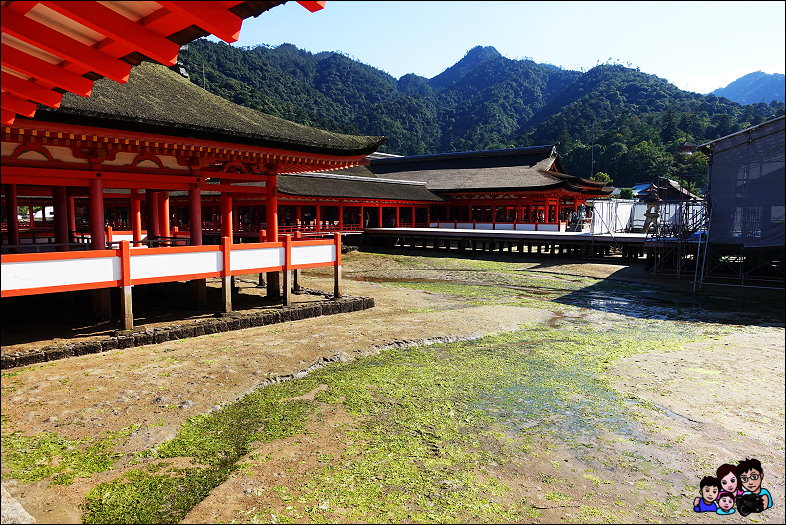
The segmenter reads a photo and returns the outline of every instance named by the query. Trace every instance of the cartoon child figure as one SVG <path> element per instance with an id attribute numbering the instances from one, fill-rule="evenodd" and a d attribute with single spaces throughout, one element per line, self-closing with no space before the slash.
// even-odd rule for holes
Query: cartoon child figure
<path id="1" fill-rule="evenodd" d="M 721 492 L 718 496 L 716 503 L 718 507 L 716 513 L 720 515 L 729 515 L 735 513 L 734 505 L 735 501 L 735 495 L 729 492 Z"/>
<path id="2" fill-rule="evenodd" d="M 718 508 L 715 500 L 716 500 L 720 491 L 720 484 L 717 478 L 710 476 L 705 476 L 700 483 L 700 491 L 701 497 L 694 498 L 694 512 L 717 512 Z"/>
<path id="3" fill-rule="evenodd" d="M 746 459 L 738 463 L 737 467 L 737 471 L 739 475 L 739 479 L 746 494 L 755 494 L 759 496 L 762 502 L 762 508 L 765 510 L 771 508 L 773 504 L 772 496 L 768 490 L 761 487 L 763 479 L 763 467 L 758 459 Z"/>
<path id="4" fill-rule="evenodd" d="M 738 479 L 736 466 L 729 464 L 723 464 L 716 470 L 716 476 L 721 485 L 721 491 L 730 493 L 735 496 L 742 495 L 744 491 L 740 489 Z"/>

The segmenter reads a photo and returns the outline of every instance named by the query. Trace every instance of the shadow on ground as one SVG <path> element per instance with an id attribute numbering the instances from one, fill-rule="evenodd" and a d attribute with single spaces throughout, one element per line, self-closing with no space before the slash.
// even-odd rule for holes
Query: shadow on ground
<path id="1" fill-rule="evenodd" d="M 620 277 L 615 274 L 595 284 L 557 298 L 554 302 L 646 319 L 766 326 L 784 326 L 783 290 L 762 290 L 730 289 L 716 290 L 704 289 L 693 292 L 691 283 L 685 280 L 675 285 L 678 281 L 663 283 L 660 277 L 653 285 L 627 281 L 624 274 L 636 274 L 626 268 L 619 271 Z"/>
<path id="2" fill-rule="evenodd" d="M 112 320 L 89 320 L 93 311 L 91 291 L 80 291 L 9 298 L 5 299 L 0 317 L 3 327 L 1 345 L 6 346 L 60 338 L 65 339 L 88 336 L 111 336 L 117 330 L 122 328 L 119 316 L 119 289 L 111 289 Z M 221 288 L 212 283 L 206 287 L 206 302 L 204 308 L 195 307 L 190 282 L 173 282 L 134 286 L 133 290 L 134 314 L 134 326 L 139 327 L 154 324 L 178 322 L 213 317 L 221 310 L 222 299 Z M 258 291 L 252 294 L 250 288 L 256 288 L 255 282 L 236 280 L 237 290 L 233 295 L 233 311 L 243 311 L 280 306 L 281 300 L 269 299 Z"/>

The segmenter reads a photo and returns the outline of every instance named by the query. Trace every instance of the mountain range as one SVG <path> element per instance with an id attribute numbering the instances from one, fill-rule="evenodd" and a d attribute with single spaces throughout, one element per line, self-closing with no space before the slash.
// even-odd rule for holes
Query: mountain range
<path id="1" fill-rule="evenodd" d="M 338 52 L 309 53 L 290 44 L 241 48 L 202 39 L 193 42 L 179 55 L 193 82 L 233 102 L 303 124 L 343 133 L 388 136 L 388 141 L 380 151 L 406 155 L 503 148 L 557 143 L 567 171 L 588 178 L 600 171 L 609 175 L 616 186 L 627 187 L 662 176 L 676 178 L 693 190 L 701 191 L 707 160 L 700 154 L 687 156 L 677 153 L 678 145 L 708 141 L 783 114 L 783 102 L 742 104 L 712 94 L 704 95 L 680 90 L 665 80 L 618 64 L 601 64 L 585 72 L 562 69 L 553 65 L 506 58 L 493 47 L 478 46 L 468 51 L 462 59 L 431 79 L 408 73 L 399 79 Z"/>
<path id="2" fill-rule="evenodd" d="M 765 102 L 776 101 L 783 102 L 785 97 L 785 78 L 783 74 L 769 74 L 759 71 L 745 75 L 734 81 L 725 87 L 714 90 L 712 94 L 728 99 L 741 104 L 751 104 L 759 102 Z"/>

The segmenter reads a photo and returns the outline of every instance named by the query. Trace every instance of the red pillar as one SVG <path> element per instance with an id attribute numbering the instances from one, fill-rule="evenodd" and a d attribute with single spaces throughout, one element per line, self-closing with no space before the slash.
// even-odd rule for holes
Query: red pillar
<path id="1" fill-rule="evenodd" d="M 395 208 L 395 227 L 398 228 L 400 227 L 400 208 L 401 207 L 397 206 Z"/>
<path id="2" fill-rule="evenodd" d="M 339 231 L 343 231 L 343 227 L 344 225 L 343 221 L 344 213 L 344 208 L 343 204 L 339 204 L 338 208 L 338 212 L 339 218 L 338 216 L 339 226 Z"/>
<path id="3" fill-rule="evenodd" d="M 171 235 L 169 209 L 169 195 L 167 191 L 163 191 L 161 192 L 157 192 L 158 214 L 159 226 L 159 232 L 162 237 L 170 237 Z"/>
<path id="4" fill-rule="evenodd" d="M 365 207 L 361 205 L 360 208 L 360 228 L 361 230 L 365 228 L 365 219 L 364 217 Z"/>
<path id="5" fill-rule="evenodd" d="M 315 205 L 315 228 L 317 232 L 321 231 L 321 207 L 318 203 L 316 204 Z"/>
<path id="6" fill-rule="evenodd" d="M 266 205 L 267 242 L 278 242 L 278 212 L 277 189 L 277 179 L 276 175 L 270 175 L 267 180 Z"/>
<path id="7" fill-rule="evenodd" d="M 157 202 L 157 192 L 151 190 L 147 190 L 146 193 L 147 219 L 147 226 L 148 238 L 153 237 L 157 237 L 161 234 L 159 228 L 159 208 Z"/>
<path id="8" fill-rule="evenodd" d="M 383 227 L 383 208 L 381 204 L 379 204 L 377 209 L 378 211 L 378 227 Z"/>
<path id="9" fill-rule="evenodd" d="M 221 197 L 221 211 L 222 237 L 228 237 L 231 245 L 233 241 L 233 200 L 230 195 L 222 194 Z"/>
<path id="10" fill-rule="evenodd" d="M 55 242 L 59 244 L 65 244 L 69 242 L 69 234 L 68 202 L 67 189 L 62 186 L 54 186 L 52 189 L 54 208 L 55 236 Z M 57 249 L 60 251 L 66 251 L 68 247 L 64 246 Z"/>
<path id="11" fill-rule="evenodd" d="M 130 210 L 130 216 L 132 231 L 133 246 L 140 246 L 142 238 L 141 202 L 141 195 L 139 189 L 131 189 Z"/>
<path id="12" fill-rule="evenodd" d="M 105 226 L 103 194 L 103 181 L 99 178 L 90 179 L 89 190 L 90 229 L 91 235 L 91 249 L 97 250 L 102 249 L 106 249 Z"/>
<path id="13" fill-rule="evenodd" d="M 76 197 L 72 195 L 68 191 L 68 223 L 69 233 L 76 233 L 76 210 L 75 201 Z"/>
<path id="14" fill-rule="evenodd" d="M 9 245 L 18 245 L 19 243 L 18 205 L 17 192 L 17 188 L 15 184 L 7 184 L 5 193 L 6 195 L 6 211 L 8 227 L 8 241 Z"/>
<path id="15" fill-rule="evenodd" d="M 202 216 L 201 193 L 199 186 L 196 184 L 192 184 L 189 189 L 189 202 L 190 224 L 190 239 L 191 245 L 202 245 Z"/>

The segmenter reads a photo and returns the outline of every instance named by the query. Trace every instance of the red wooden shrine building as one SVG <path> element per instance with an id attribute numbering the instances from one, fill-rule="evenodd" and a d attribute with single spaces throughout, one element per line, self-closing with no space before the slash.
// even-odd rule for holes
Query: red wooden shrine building
<path id="1" fill-rule="evenodd" d="M 240 273 L 269 273 L 278 294 L 278 271 L 284 276 L 284 302 L 289 301 L 289 272 L 319 266 L 335 267 L 335 295 L 340 295 L 340 237 L 307 241 L 278 236 L 276 177 L 279 173 L 315 172 L 357 165 L 385 139 L 381 137 L 357 137 L 330 133 L 278 119 L 230 103 L 201 90 L 168 68 L 147 62 L 145 57 L 174 65 L 180 44 L 212 32 L 227 41 L 235 41 L 243 19 L 285 2 L 229 2 L 3 2 L 2 169 L 4 224 L 2 270 L 2 297 L 80 290 L 94 290 L 94 304 L 108 302 L 107 288 L 120 288 L 123 327 L 133 327 L 132 285 L 189 279 L 204 288 L 204 278 L 222 277 L 225 312 L 231 310 L 230 278 Z M 247 193 L 265 199 L 268 228 L 261 243 L 233 244 L 233 198 Z M 218 192 L 221 197 L 221 244 L 205 245 L 202 238 L 202 191 Z M 190 229 L 184 246 L 178 246 L 178 235 L 170 220 L 169 193 L 174 191 L 188 192 Z M 121 194 L 128 204 L 129 240 L 114 237 L 106 222 L 114 207 L 106 204 Z M 30 254 L 26 241 L 36 241 L 35 202 L 54 208 L 54 220 L 48 225 L 46 209 L 41 214 L 47 246 Z M 27 201 L 30 221 L 21 225 L 18 212 Z M 314 11 L 325 2 L 297 2 Z"/>
<path id="2" fill-rule="evenodd" d="M 376 176 L 399 180 L 423 181 L 431 191 L 442 198 L 443 202 L 431 206 L 430 227 L 461 227 L 465 228 L 563 230 L 567 221 L 576 210 L 589 199 L 608 196 L 614 189 L 601 182 L 585 179 L 565 173 L 554 145 L 505 149 L 399 157 L 390 156 L 373 160 L 367 169 Z"/>

